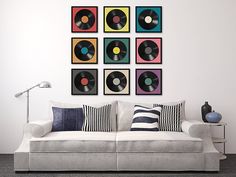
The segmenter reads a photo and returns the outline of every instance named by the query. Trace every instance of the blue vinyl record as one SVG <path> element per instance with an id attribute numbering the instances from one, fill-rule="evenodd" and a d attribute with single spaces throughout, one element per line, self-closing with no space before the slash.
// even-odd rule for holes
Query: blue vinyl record
<path id="1" fill-rule="evenodd" d="M 162 31 L 162 7 L 160 6 L 137 6 L 136 9 L 136 32 L 139 33 L 161 33 Z"/>

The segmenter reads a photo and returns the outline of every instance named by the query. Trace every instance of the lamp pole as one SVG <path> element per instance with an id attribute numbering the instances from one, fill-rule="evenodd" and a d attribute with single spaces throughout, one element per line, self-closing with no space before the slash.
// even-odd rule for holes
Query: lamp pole
<path id="1" fill-rule="evenodd" d="M 29 90 L 27 90 L 27 123 L 29 123 Z"/>
<path id="2" fill-rule="evenodd" d="M 29 123 L 29 106 L 30 108 L 29 103 L 29 98 L 30 100 L 29 95 L 30 90 L 31 90 L 36 87 L 43 88 L 51 88 L 51 84 L 47 81 L 44 81 L 40 83 L 36 85 L 35 85 L 32 87 L 22 92 L 18 92 L 20 93 L 15 94 L 15 97 L 18 97 L 25 93 L 26 93 L 27 97 L 27 115 L 26 122 Z"/>

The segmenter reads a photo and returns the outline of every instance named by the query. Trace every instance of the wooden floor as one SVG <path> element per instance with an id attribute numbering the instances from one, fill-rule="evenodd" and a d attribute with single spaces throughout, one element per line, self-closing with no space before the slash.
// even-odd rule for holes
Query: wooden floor
<path id="1" fill-rule="evenodd" d="M 15 173 L 13 169 L 13 155 L 0 155 L 0 177 L 236 177 L 236 154 L 232 155 L 231 153 L 231 155 L 227 155 L 227 159 L 222 161 L 221 162 L 221 168 L 220 172 L 206 173 L 208 172 L 199 172 L 195 173 L 191 172 L 21 172 Z"/>

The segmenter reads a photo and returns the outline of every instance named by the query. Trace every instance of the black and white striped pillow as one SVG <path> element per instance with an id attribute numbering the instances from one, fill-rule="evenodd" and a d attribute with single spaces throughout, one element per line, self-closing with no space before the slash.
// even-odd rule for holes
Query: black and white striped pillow
<path id="1" fill-rule="evenodd" d="M 82 130 L 85 131 L 97 131 L 108 132 L 112 131 L 111 124 L 110 113 L 111 115 L 111 104 L 110 104 L 97 108 L 86 105 L 83 105 L 83 110 L 85 119 L 84 120 L 84 124 Z"/>
<path id="2" fill-rule="evenodd" d="M 185 102 L 180 102 L 180 103 L 172 105 L 166 105 L 158 104 L 154 104 L 153 107 L 161 106 L 162 107 L 162 111 L 160 115 L 159 126 L 160 131 L 173 131 L 180 132 L 181 130 L 181 120 L 183 119 L 184 111 Z"/>
<path id="3" fill-rule="evenodd" d="M 137 105 L 135 105 L 134 110 L 133 120 L 132 125 L 130 130 L 133 131 L 158 131 L 159 129 L 158 122 L 160 115 L 162 107 L 149 108 Z"/>

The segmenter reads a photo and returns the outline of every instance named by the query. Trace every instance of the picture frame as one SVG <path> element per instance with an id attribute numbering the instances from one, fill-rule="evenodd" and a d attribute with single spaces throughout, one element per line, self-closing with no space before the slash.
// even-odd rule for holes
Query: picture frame
<path id="1" fill-rule="evenodd" d="M 76 38 L 71 38 L 71 64 L 97 64 L 98 62 L 98 38 L 88 38 L 74 37 Z"/>
<path id="2" fill-rule="evenodd" d="M 130 64 L 130 38 L 123 37 L 119 38 L 117 37 L 115 38 L 107 37 L 103 39 L 104 49 L 103 53 L 104 59 L 104 64 Z"/>
<path id="3" fill-rule="evenodd" d="M 71 95 L 98 95 L 98 69 L 93 69 L 78 68 L 74 69 L 71 69 Z"/>
<path id="4" fill-rule="evenodd" d="M 97 33 L 98 31 L 98 7 L 96 6 L 72 6 L 71 9 L 71 32 L 74 33 Z"/>
<path id="5" fill-rule="evenodd" d="M 103 88 L 104 95 L 130 95 L 130 69 L 124 69 L 126 68 L 118 69 L 106 69 L 108 68 L 104 69 L 103 78 Z"/>
<path id="6" fill-rule="evenodd" d="M 103 22 L 104 33 L 130 33 L 130 6 L 104 6 L 103 11 L 103 18 L 104 24 Z M 120 29 L 115 29 L 118 28 L 123 25 L 125 25 Z M 125 17 L 124 16 L 127 18 L 123 18 L 123 21 L 121 21 L 121 17 Z M 126 23 L 125 21 L 124 19 L 126 19 Z M 109 13 L 112 12 L 114 13 Z"/>
<path id="7" fill-rule="evenodd" d="M 162 38 L 160 37 L 137 37 L 135 40 L 135 60 L 136 64 L 162 64 L 162 55 L 163 51 L 162 46 Z"/>
<path id="8" fill-rule="evenodd" d="M 136 22 L 135 29 L 136 33 L 162 33 L 162 6 L 136 6 L 135 14 L 136 18 L 135 20 Z"/>
<path id="9" fill-rule="evenodd" d="M 141 69 L 137 68 L 135 72 L 135 91 L 136 95 L 162 95 L 162 69 L 160 68 L 156 69 L 150 68 Z"/>

